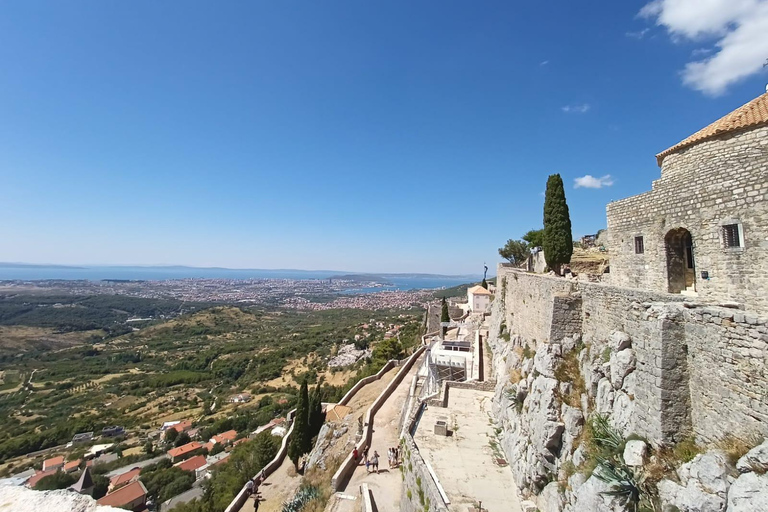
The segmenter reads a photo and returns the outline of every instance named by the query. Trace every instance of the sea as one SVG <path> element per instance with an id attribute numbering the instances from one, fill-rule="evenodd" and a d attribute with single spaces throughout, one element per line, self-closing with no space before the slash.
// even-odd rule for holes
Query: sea
<path id="1" fill-rule="evenodd" d="M 5 266 L 0 263 L 0 280 L 20 280 L 24 281 L 43 280 L 87 280 L 91 281 L 114 280 L 147 281 L 195 278 L 222 279 L 305 279 L 312 280 L 333 278 L 337 276 L 355 274 L 350 272 L 325 270 L 261 269 L 233 269 L 213 267 L 209 268 L 172 266 L 84 266 L 80 267 L 58 266 Z M 451 287 L 467 283 L 480 281 L 483 276 L 473 275 L 391 274 L 365 273 L 381 277 L 384 286 L 351 288 L 344 293 L 367 293 L 390 290 L 438 289 Z"/>

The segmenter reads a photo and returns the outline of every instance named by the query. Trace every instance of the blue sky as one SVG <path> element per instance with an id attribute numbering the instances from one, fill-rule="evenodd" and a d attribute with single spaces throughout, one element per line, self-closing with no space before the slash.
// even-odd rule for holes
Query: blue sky
<path id="1" fill-rule="evenodd" d="M 5 2 L 0 17 L 0 261 L 77 264 L 177 264 L 269 268 L 326 268 L 361 271 L 481 272 L 484 260 L 493 268 L 503 242 L 541 225 L 544 186 L 549 173 L 562 174 L 576 237 L 605 227 L 605 203 L 647 190 L 659 174 L 654 155 L 763 92 L 768 75 L 761 66 L 768 54 L 768 3 L 764 0 L 711 0 L 704 10 L 696 0 L 598 2 L 340 1 L 231 1 L 223 2 L 163 1 Z"/>

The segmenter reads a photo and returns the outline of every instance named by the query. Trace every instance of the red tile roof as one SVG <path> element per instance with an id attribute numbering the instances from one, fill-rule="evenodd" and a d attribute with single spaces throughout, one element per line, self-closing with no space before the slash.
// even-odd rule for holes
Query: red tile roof
<path id="1" fill-rule="evenodd" d="M 55 474 L 59 469 L 55 468 L 56 469 L 50 469 L 46 471 L 40 471 L 31 477 L 27 482 L 28 487 L 32 488 L 43 478 L 47 476 Z"/>
<path id="2" fill-rule="evenodd" d="M 209 452 L 214 448 L 215 444 L 216 443 L 208 442 L 204 444 L 203 447 L 204 448 Z"/>
<path id="3" fill-rule="evenodd" d="M 658 165 L 661 166 L 664 157 L 679 150 L 726 133 L 768 124 L 768 93 L 765 93 L 742 106 L 695 133 L 677 144 L 656 155 Z"/>
<path id="4" fill-rule="evenodd" d="M 110 479 L 110 485 L 115 489 L 119 487 L 127 484 L 139 477 L 141 470 L 140 468 L 134 468 L 126 472 L 115 476 Z"/>
<path id="5" fill-rule="evenodd" d="M 179 423 L 169 427 L 168 428 L 167 430 L 171 430 L 171 429 L 175 430 L 180 433 L 191 428 L 192 424 L 190 420 L 183 420 Z"/>
<path id="6" fill-rule="evenodd" d="M 199 468 L 207 464 L 205 456 L 201 455 L 197 455 L 175 466 L 185 471 L 194 471 Z"/>
<path id="7" fill-rule="evenodd" d="M 202 448 L 202 445 L 198 442 L 194 441 L 176 448 L 174 448 L 168 451 L 168 454 L 173 458 L 184 455 L 198 449 Z"/>
<path id="8" fill-rule="evenodd" d="M 224 444 L 233 442 L 237 436 L 237 431 L 233 430 L 230 430 L 213 436 L 213 440 L 218 443 Z"/>
<path id="9" fill-rule="evenodd" d="M 65 461 L 63 456 L 58 456 L 45 460 L 43 463 L 43 471 L 56 467 L 63 466 Z"/>
<path id="10" fill-rule="evenodd" d="M 78 460 L 71 461 L 64 464 L 63 470 L 66 472 L 70 472 L 75 470 L 80 467 L 79 466 L 81 462 L 81 459 L 76 459 Z"/>
<path id="11" fill-rule="evenodd" d="M 141 481 L 135 481 L 112 492 L 97 500 L 97 505 L 120 507 L 130 504 L 139 499 L 142 498 L 146 499 L 146 489 Z"/>

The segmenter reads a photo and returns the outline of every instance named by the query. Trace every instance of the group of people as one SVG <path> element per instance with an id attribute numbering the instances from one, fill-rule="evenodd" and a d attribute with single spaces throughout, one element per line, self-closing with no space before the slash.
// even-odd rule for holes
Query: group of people
<path id="1" fill-rule="evenodd" d="M 245 487 L 248 498 L 254 497 L 254 509 L 258 512 L 259 505 L 262 498 L 259 492 L 259 486 L 265 481 L 266 477 L 265 471 L 263 470 L 255 477 L 247 481 Z"/>
<path id="2" fill-rule="evenodd" d="M 369 448 L 367 445 L 363 450 L 362 456 L 368 473 L 373 472 L 379 473 L 379 455 L 375 449 L 373 454 L 369 459 Z M 392 469 L 398 467 L 400 461 L 399 458 L 399 447 L 392 447 L 388 449 L 388 454 L 389 468 Z M 359 453 L 356 447 L 353 450 L 353 457 L 356 462 L 359 461 Z"/>

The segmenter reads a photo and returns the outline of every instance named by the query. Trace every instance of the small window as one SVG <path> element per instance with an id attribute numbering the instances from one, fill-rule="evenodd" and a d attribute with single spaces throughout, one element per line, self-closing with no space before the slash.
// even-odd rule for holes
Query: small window
<path id="1" fill-rule="evenodd" d="M 741 247 L 741 240 L 739 226 L 738 224 L 729 224 L 722 226 L 722 234 L 724 247 L 729 248 L 734 248 Z"/>
<path id="2" fill-rule="evenodd" d="M 644 241 L 643 236 L 636 236 L 634 239 L 635 249 L 635 253 L 638 254 L 643 254 L 644 252 Z"/>

